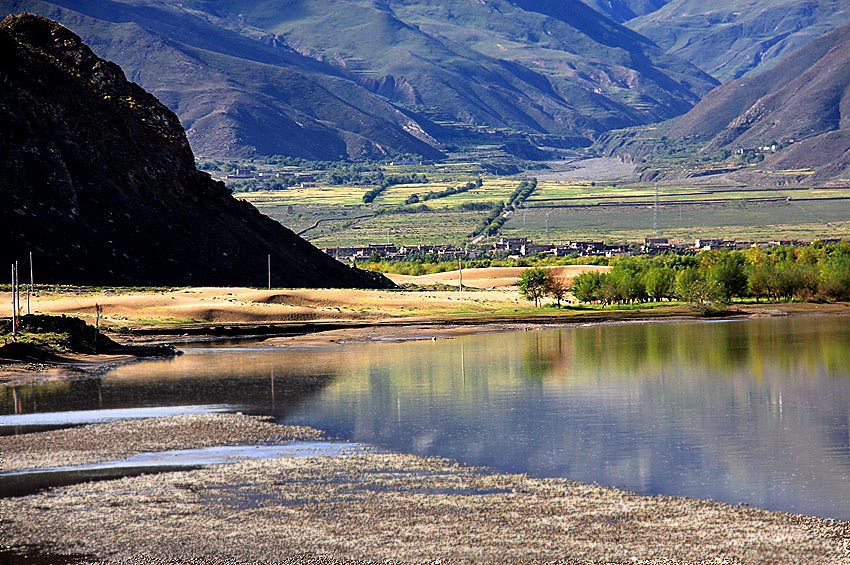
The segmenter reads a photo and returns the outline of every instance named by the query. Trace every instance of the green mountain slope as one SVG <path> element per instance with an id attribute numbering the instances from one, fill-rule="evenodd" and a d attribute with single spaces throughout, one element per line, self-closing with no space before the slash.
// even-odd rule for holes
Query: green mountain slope
<path id="1" fill-rule="evenodd" d="M 629 27 L 648 37 L 669 53 L 684 58 L 721 81 L 735 79 L 753 71 L 768 68 L 793 51 L 830 30 L 850 22 L 850 5 L 844 0 L 711 0 L 673 0 L 657 10 L 629 21 Z"/>
<path id="2" fill-rule="evenodd" d="M 405 151 L 435 158 L 442 144 L 482 143 L 516 134 L 562 138 L 561 143 L 582 144 L 607 130 L 666 119 L 685 112 L 716 83 L 693 66 L 667 54 L 638 35 L 587 8 L 577 0 L 532 2 L 496 0 L 490 2 L 377 0 L 263 1 L 233 0 L 53 0 L 0 0 L 0 7 L 7 12 L 29 11 L 53 17 L 81 35 L 98 53 L 119 63 L 131 78 L 155 94 L 178 114 L 198 155 L 283 154 L 313 158 L 376 157 Z"/>
<path id="3" fill-rule="evenodd" d="M 248 24 L 273 32 L 289 45 L 344 69 L 375 90 L 446 125 L 475 124 L 527 132 L 592 136 L 601 131 L 631 123 L 645 123 L 680 114 L 713 85 L 711 79 L 690 66 L 670 58 L 640 36 L 600 16 L 576 0 L 564 2 L 469 2 L 464 0 L 361 2 L 343 0 L 291 1 L 282 8 L 277 4 L 232 0 L 226 3 L 229 15 L 240 14 Z"/>

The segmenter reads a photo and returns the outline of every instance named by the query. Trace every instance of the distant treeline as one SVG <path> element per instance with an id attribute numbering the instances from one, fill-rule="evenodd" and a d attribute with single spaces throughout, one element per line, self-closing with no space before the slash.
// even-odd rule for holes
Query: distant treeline
<path id="1" fill-rule="evenodd" d="M 806 247 L 753 248 L 740 251 L 717 251 L 703 252 L 696 255 L 665 255 L 653 257 L 626 257 L 616 260 L 609 272 L 587 272 L 576 277 L 573 282 L 573 294 L 579 302 L 598 302 L 605 304 L 671 300 L 682 300 L 698 306 L 709 307 L 713 304 L 727 303 L 736 298 L 777 301 L 783 300 L 838 301 L 850 299 L 850 242 L 825 245 L 816 243 Z"/>

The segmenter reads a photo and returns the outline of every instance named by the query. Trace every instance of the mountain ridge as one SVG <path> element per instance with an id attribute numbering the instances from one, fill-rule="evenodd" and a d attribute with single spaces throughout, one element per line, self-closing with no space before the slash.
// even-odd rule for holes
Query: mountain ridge
<path id="1" fill-rule="evenodd" d="M 568 4 L 586 15 L 581 22 L 572 21 L 557 2 L 544 2 L 542 12 L 526 10 L 528 3 L 499 0 L 490 3 L 327 0 L 320 2 L 246 2 L 242 0 L 167 1 L 94 0 L 84 3 L 67 0 L 0 0 L 4 12 L 25 10 L 50 16 L 75 28 L 85 40 L 178 113 L 198 154 L 207 157 L 284 154 L 312 159 L 381 158 L 404 152 L 439 159 L 444 145 L 500 144 L 510 137 L 554 136 L 584 145 L 605 130 L 670 118 L 688 109 L 717 82 L 694 67 L 668 55 L 638 35 L 572 0 Z"/>
<path id="2" fill-rule="evenodd" d="M 808 43 L 771 68 L 727 83 L 715 89 L 685 115 L 656 126 L 653 131 L 637 129 L 609 134 L 600 144 L 608 154 L 615 154 L 637 163 L 647 158 L 658 164 L 657 156 L 667 151 L 696 151 L 698 155 L 737 154 L 761 161 L 742 168 L 731 176 L 746 181 L 754 180 L 763 183 L 850 183 L 850 23 Z M 770 175 L 783 170 L 782 175 Z"/>

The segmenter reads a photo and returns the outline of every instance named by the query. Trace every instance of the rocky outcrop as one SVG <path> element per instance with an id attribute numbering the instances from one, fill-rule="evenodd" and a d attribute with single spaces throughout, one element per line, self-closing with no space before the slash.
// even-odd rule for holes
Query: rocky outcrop
<path id="1" fill-rule="evenodd" d="M 273 286 L 300 287 L 384 287 L 392 285 L 385 277 L 343 266 L 246 203 L 235 200 L 224 185 L 196 169 L 192 152 L 178 118 L 154 97 L 126 79 L 120 67 L 95 56 L 79 37 L 57 23 L 35 15 L 8 16 L 0 25 L 0 197 L 0 264 L 8 265 L 33 253 L 37 282 L 139 285 L 267 285 L 267 258 L 271 256 Z"/>

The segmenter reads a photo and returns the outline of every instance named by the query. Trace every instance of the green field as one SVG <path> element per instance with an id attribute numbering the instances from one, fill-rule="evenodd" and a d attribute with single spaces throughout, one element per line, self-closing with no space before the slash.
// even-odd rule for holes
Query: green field
<path id="1" fill-rule="evenodd" d="M 405 207 L 408 197 L 460 186 L 477 179 L 481 171 L 467 162 L 441 165 L 388 167 L 384 174 L 424 173 L 430 182 L 392 185 L 366 206 L 361 199 L 370 186 L 324 186 L 237 194 L 280 222 L 320 246 L 366 245 L 372 243 L 419 244 L 464 244 L 492 206 L 508 200 L 522 178 L 483 176 L 483 187 Z M 694 185 L 661 185 L 658 190 L 657 230 L 663 235 L 687 243 L 699 237 L 766 241 L 786 239 L 850 238 L 850 193 L 841 189 L 758 188 L 742 186 Z M 547 180 L 538 182 L 538 188 L 489 241 L 502 237 L 526 236 L 540 243 L 579 240 L 600 240 L 612 243 L 636 243 L 656 232 L 655 186 L 647 183 L 615 183 Z"/>

